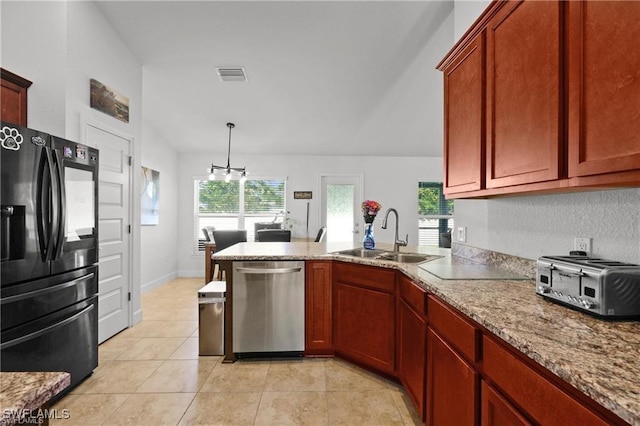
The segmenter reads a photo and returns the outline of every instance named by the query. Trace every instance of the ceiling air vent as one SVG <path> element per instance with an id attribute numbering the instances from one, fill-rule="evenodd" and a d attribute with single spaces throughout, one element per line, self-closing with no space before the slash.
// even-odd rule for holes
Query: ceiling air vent
<path id="1" fill-rule="evenodd" d="M 247 81 L 247 79 L 244 68 L 240 67 L 216 67 L 217 72 L 222 82 L 231 81 Z"/>

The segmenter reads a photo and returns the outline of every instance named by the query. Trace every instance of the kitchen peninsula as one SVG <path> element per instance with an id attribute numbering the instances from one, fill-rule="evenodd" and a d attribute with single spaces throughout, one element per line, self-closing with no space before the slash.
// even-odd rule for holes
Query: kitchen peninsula
<path id="1" fill-rule="evenodd" d="M 468 387 L 471 418 L 478 419 L 497 409 L 507 409 L 525 424 L 544 418 L 558 422 L 578 411 L 574 421 L 584 420 L 596 424 L 627 423 L 640 426 L 640 356 L 640 321 L 604 321 L 557 305 L 536 296 L 534 280 L 442 280 L 422 269 L 420 265 L 341 255 L 333 252 L 353 248 L 348 244 L 322 243 L 240 243 L 213 255 L 227 274 L 229 302 L 233 288 L 232 261 L 304 260 L 310 265 L 319 262 L 332 266 L 331 276 L 333 293 L 326 302 L 334 304 L 329 310 L 334 331 L 342 325 L 336 324 L 337 312 L 335 287 L 342 285 L 335 278 L 352 267 L 362 268 L 365 279 L 371 280 L 367 291 L 379 294 L 386 293 L 394 298 L 388 307 L 397 319 L 405 304 L 425 318 L 419 335 L 428 342 L 424 354 L 426 374 L 412 399 L 427 422 L 435 417 L 441 402 L 432 400 L 442 392 L 429 392 L 438 388 L 441 369 L 431 361 L 443 353 L 440 348 L 451 352 L 456 365 L 467 368 L 472 379 Z M 333 344 L 329 353 L 355 362 L 388 377 L 397 378 L 407 387 L 400 372 L 403 364 L 401 331 L 394 320 L 390 338 L 395 350 L 386 369 L 374 364 L 363 362 Z M 231 327 L 232 306 L 228 306 L 226 310 L 225 362 L 233 362 Z M 374 282 L 387 271 L 393 275 L 390 290 L 384 290 Z M 466 258 L 446 255 L 452 265 L 471 263 Z M 405 251 L 441 255 L 422 247 L 408 247 Z M 522 386 L 514 386 L 505 374 L 517 377 Z M 540 386 L 545 391 L 527 396 L 528 390 Z M 464 245 L 458 251 L 454 245 L 453 253 L 464 252 Z M 455 382 L 457 387 L 464 388 L 464 383 Z M 309 265 L 306 280 L 309 285 Z M 430 373 L 432 367 L 439 374 Z"/>

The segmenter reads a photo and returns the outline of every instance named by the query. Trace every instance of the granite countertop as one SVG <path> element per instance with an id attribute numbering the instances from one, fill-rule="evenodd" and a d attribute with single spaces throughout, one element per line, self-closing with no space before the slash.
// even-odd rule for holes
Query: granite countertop
<path id="1" fill-rule="evenodd" d="M 400 270 L 417 284 L 450 304 L 543 366 L 633 425 L 640 425 L 640 321 L 606 321 L 563 307 L 535 295 L 535 280 L 442 280 L 414 264 L 401 264 L 396 262 L 340 255 L 332 252 L 353 248 L 350 243 L 240 243 L 213 255 L 220 260 L 335 260 L 390 268 Z M 406 247 L 400 251 L 442 256 L 438 263 L 469 264 L 469 260 L 449 255 L 451 250 L 423 247 Z M 391 249 L 391 245 L 382 244 L 382 249 Z"/>
<path id="2" fill-rule="evenodd" d="M 39 415 L 36 411 L 56 395 L 70 385 L 71 381 L 69 372 L 0 372 L 0 408 L 1 412 L 0 425 L 9 425 L 15 423 L 20 423 L 20 419 L 31 416 L 41 420 L 44 414 Z"/>

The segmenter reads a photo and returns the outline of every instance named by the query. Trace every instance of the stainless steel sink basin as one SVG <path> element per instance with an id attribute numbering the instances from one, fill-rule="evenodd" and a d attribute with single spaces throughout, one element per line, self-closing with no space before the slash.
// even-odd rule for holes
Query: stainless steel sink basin
<path id="1" fill-rule="evenodd" d="M 397 253 L 389 252 L 378 256 L 377 259 L 393 261 L 403 263 L 419 263 L 427 260 L 431 260 L 434 258 L 431 256 L 418 254 L 408 253 Z"/>
<path id="2" fill-rule="evenodd" d="M 373 249 L 372 250 L 360 248 L 355 248 L 357 249 L 344 250 L 335 253 L 338 254 L 349 256 L 367 258 L 374 258 L 382 254 L 387 253 L 383 250 Z"/>
<path id="3" fill-rule="evenodd" d="M 440 256 L 427 255 L 415 253 L 404 253 L 381 250 L 377 249 L 369 250 L 361 248 L 356 248 L 354 249 L 346 250 L 335 252 L 337 254 L 348 256 L 374 259 L 398 262 L 401 263 L 419 263 L 436 259 L 440 257 Z"/>

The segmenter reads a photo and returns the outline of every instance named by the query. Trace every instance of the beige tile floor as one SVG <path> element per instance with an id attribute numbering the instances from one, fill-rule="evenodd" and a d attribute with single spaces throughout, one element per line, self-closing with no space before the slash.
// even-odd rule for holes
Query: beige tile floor
<path id="1" fill-rule="evenodd" d="M 197 290 L 204 285 L 201 278 L 180 278 L 142 296 L 143 321 L 113 337 L 99 346 L 99 365 L 93 375 L 52 407 L 58 410 L 67 409 L 70 418 L 50 421 L 52 425 L 371 425 L 412 425 L 421 424 L 404 390 L 396 384 L 337 359 L 259 360 L 223 364 L 220 357 L 198 356 Z"/>

